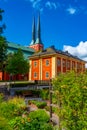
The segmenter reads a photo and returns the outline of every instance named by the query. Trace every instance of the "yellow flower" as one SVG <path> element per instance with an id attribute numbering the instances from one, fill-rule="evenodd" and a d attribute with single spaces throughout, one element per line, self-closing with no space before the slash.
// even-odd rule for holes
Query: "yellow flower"
<path id="1" fill-rule="evenodd" d="M 21 123 L 24 124 L 24 120 L 22 118 Z"/>
<path id="2" fill-rule="evenodd" d="M 27 121 L 30 122 L 30 118 L 27 118 Z"/>

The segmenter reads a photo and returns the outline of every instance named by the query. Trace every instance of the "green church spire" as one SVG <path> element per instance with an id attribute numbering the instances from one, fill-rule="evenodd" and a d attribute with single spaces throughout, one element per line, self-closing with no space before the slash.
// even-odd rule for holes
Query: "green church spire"
<path id="1" fill-rule="evenodd" d="M 37 25 L 37 38 L 35 43 L 37 44 L 38 43 L 42 44 L 41 39 L 41 33 L 40 20 L 40 12 L 39 12 Z"/>
<path id="2" fill-rule="evenodd" d="M 35 17 L 33 17 L 32 30 L 32 40 L 30 45 L 36 44 L 35 43 Z"/>

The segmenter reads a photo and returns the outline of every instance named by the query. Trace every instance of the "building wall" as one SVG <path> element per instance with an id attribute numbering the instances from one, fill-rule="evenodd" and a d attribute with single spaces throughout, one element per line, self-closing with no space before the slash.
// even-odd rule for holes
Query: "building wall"
<path id="1" fill-rule="evenodd" d="M 39 67 L 39 63 L 40 63 L 39 59 L 35 59 L 37 60 L 32 60 L 31 63 L 31 80 L 39 80 L 39 71 L 40 71 Z"/>
<path id="2" fill-rule="evenodd" d="M 73 57 L 69 57 L 62 55 L 57 55 L 59 54 L 52 56 L 48 57 L 50 56 L 39 57 L 39 58 L 34 60 L 34 59 L 29 62 L 31 62 L 30 75 L 30 80 L 48 80 L 57 76 L 61 73 L 66 73 L 67 71 L 74 70 L 79 73 L 80 72 L 84 72 L 85 70 L 85 62 L 81 61 L 82 60 L 71 58 Z M 37 75 L 35 78 L 34 75 L 35 71 L 37 74 Z M 35 67 L 34 62 L 38 63 L 37 64 Z"/>
<path id="3" fill-rule="evenodd" d="M 49 80 L 52 76 L 52 58 L 50 57 L 46 58 L 43 58 L 42 61 L 42 80 Z"/>
<path id="4" fill-rule="evenodd" d="M 0 72 L 0 80 L 2 80 L 2 72 Z"/>

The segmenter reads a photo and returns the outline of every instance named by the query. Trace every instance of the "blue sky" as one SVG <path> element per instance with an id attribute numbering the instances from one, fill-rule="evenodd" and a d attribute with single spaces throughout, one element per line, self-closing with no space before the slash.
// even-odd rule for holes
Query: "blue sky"
<path id="1" fill-rule="evenodd" d="M 40 9 L 41 19 L 41 37 L 44 44 L 45 48 L 51 46 L 51 45 L 55 45 L 56 48 L 59 49 L 66 51 L 67 50 L 71 53 L 78 56 L 83 59 L 86 60 L 87 60 L 87 0 L 0 0 L 0 8 L 4 9 L 5 11 L 4 15 L 3 16 L 3 23 L 4 21 L 7 27 L 4 33 L 4 34 L 9 42 L 11 42 L 27 46 L 30 44 L 32 36 L 31 31 L 32 33 L 32 19 L 34 14 L 36 23 L 37 24 L 38 9 L 39 11 Z"/>

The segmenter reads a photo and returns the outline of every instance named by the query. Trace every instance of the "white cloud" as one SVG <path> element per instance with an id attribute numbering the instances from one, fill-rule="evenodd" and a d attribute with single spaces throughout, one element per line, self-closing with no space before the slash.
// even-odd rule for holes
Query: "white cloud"
<path id="1" fill-rule="evenodd" d="M 70 14 L 72 15 L 75 14 L 77 10 L 75 9 L 77 8 L 69 7 L 66 11 Z"/>
<path id="2" fill-rule="evenodd" d="M 87 61 L 87 41 L 84 42 L 82 41 L 75 47 L 64 45 L 63 48 L 64 51 L 67 51 L 73 55 L 78 57 L 82 59 L 83 60 Z"/>
<path id="3" fill-rule="evenodd" d="M 40 9 L 41 3 L 42 0 L 25 0 L 31 2 L 33 8 Z"/>
<path id="4" fill-rule="evenodd" d="M 46 7 L 50 9 L 57 9 L 57 7 L 58 7 L 56 3 L 54 2 L 47 1 L 45 4 Z"/>

